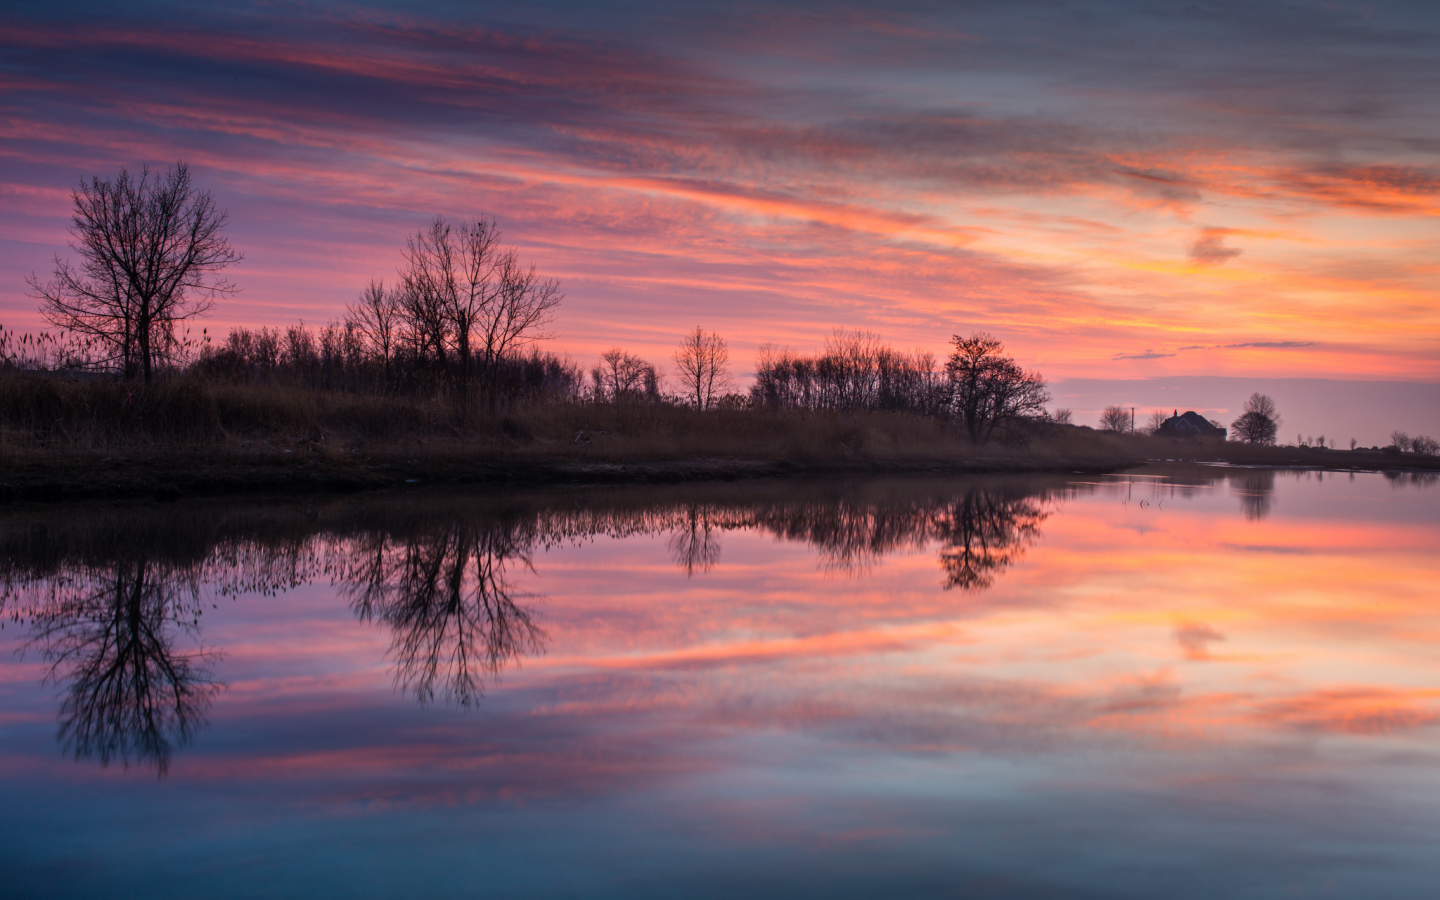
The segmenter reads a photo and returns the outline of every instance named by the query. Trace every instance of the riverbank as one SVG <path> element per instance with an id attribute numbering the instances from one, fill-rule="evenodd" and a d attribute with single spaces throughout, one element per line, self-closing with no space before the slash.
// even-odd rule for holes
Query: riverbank
<path id="1" fill-rule="evenodd" d="M 40 378 L 13 374 L 0 376 L 0 502 L 49 502 L 93 499 L 349 492 L 447 484 L 521 486 L 712 481 L 828 474 L 1110 472 L 1158 460 L 1227 462 L 1242 465 L 1378 470 L 1403 469 L 1440 470 L 1440 459 L 1407 453 L 1254 446 L 1205 440 L 1174 440 L 1097 431 L 1085 427 L 1032 423 L 979 447 L 971 443 L 953 423 L 908 413 L 732 407 L 702 412 L 676 403 L 530 402 L 492 407 L 475 397 L 354 394 L 281 385 L 242 385 L 187 378 L 150 386 Z"/>
<path id="2" fill-rule="evenodd" d="M 179 456 L 72 457 L 36 458 L 0 467 L 0 503 L 47 503 L 95 499 L 152 498 L 159 500 L 228 495 L 286 495 L 370 491 L 445 484 L 516 487 L 538 487 L 572 484 L 675 484 L 692 482 L 744 480 L 827 474 L 947 474 L 1065 472 L 1104 473 L 1133 464 L 1133 459 L 1012 455 L 946 459 L 934 458 L 770 459 L 712 458 L 611 461 L 575 459 L 565 460 L 524 458 L 479 459 L 434 455 L 404 459 L 340 461 L 319 457 L 298 460 L 221 458 L 192 454 Z"/>
<path id="3" fill-rule="evenodd" d="M 244 445 L 104 454 L 50 451 L 5 454 L 0 461 L 0 503 L 46 503 L 106 499 L 176 500 L 189 497 L 346 493 L 447 485 L 530 487 L 575 484 L 671 484 L 837 474 L 1107 473 L 1155 462 L 1206 462 L 1248 466 L 1367 471 L 1440 471 L 1440 460 L 1374 451 L 1345 451 L 1159 441 L 1150 438 L 1109 435 L 1079 429 L 1021 447 L 970 448 L 947 455 L 868 454 L 855 450 L 785 457 L 757 452 L 749 455 L 629 458 L 583 447 L 532 453 L 484 454 L 463 441 L 417 445 L 404 452 L 366 452 L 354 447 L 331 450 L 318 443 Z"/>

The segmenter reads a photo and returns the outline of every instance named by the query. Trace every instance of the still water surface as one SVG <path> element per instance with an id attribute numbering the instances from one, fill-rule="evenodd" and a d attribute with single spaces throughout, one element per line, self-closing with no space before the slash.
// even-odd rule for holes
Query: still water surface
<path id="1" fill-rule="evenodd" d="M 424 494 L 288 503 L 29 511 L 0 518 L 0 759 L 0 896 L 213 897 L 733 896 L 1430 897 L 1440 871 L 1440 486 L 1427 477 L 1176 467 L 1106 477 L 832 480 L 507 494 Z"/>

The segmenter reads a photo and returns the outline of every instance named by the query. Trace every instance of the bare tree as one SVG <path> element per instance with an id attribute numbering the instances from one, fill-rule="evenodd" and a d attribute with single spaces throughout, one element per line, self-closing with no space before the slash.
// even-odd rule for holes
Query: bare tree
<path id="1" fill-rule="evenodd" d="M 522 266 L 515 251 L 511 250 L 497 256 L 495 264 L 495 285 L 489 300 L 479 311 L 476 326 L 487 381 L 493 391 L 497 366 L 508 356 L 537 341 L 550 339 L 553 335 L 543 329 L 554 320 L 555 311 L 564 299 L 556 279 L 539 279 L 533 265 L 527 268 Z"/>
<path id="2" fill-rule="evenodd" d="M 50 665 L 48 679 L 67 687 L 61 710 L 60 740 L 76 758 L 97 757 L 103 766 L 117 760 L 128 766 L 131 760 L 152 762 L 162 776 L 167 771 L 173 748 L 186 746 L 205 721 L 205 711 L 221 686 L 208 667 L 219 655 L 202 649 L 185 652 L 176 637 L 188 633 L 198 644 L 200 603 L 197 567 L 160 564 L 142 558 L 84 565 L 61 561 L 61 572 L 52 573 L 41 604 L 31 610 L 32 642 Z M 99 546 L 87 545 L 87 552 L 105 554 L 103 536 Z"/>
<path id="3" fill-rule="evenodd" d="M 674 356 L 682 389 L 687 397 L 692 399 L 697 409 L 702 410 L 710 408 L 718 397 L 724 394 L 731 384 L 728 366 L 728 348 L 724 339 L 714 332 L 705 332 L 699 326 L 685 336 Z"/>
<path id="4" fill-rule="evenodd" d="M 1411 439 L 1411 451 L 1417 455 L 1428 457 L 1433 457 L 1440 453 L 1440 441 L 1424 435 L 1418 435 Z"/>
<path id="5" fill-rule="evenodd" d="M 1116 406 L 1107 406 L 1100 418 L 1101 430 L 1120 433 L 1128 432 L 1131 426 L 1132 414 L 1127 408 Z"/>
<path id="6" fill-rule="evenodd" d="M 1407 432 L 1396 430 L 1391 434 L 1391 445 L 1401 452 L 1406 452 L 1410 450 L 1411 446 L 1411 439 Z"/>
<path id="7" fill-rule="evenodd" d="M 473 375 L 477 364 L 493 398 L 501 363 L 528 344 L 553 337 L 545 330 L 563 299 L 557 281 L 537 277 L 535 266 L 523 267 L 515 250 L 501 250 L 501 233 L 494 221 L 482 217 L 454 229 L 438 215 L 428 228 L 408 237 L 398 300 L 414 351 L 419 358 L 432 358 L 443 370 L 449 366 L 452 354 L 462 376 Z"/>
<path id="8" fill-rule="evenodd" d="M 1144 429 L 1146 434 L 1154 435 L 1159 432 L 1164 423 L 1170 418 L 1161 410 L 1155 410 L 1152 413 Z"/>
<path id="9" fill-rule="evenodd" d="M 654 367 L 643 360 L 618 348 L 613 348 L 601 355 L 600 362 L 592 371 L 597 399 L 612 401 L 618 405 L 624 400 L 642 397 L 653 399 L 658 397 L 659 377 Z"/>
<path id="10" fill-rule="evenodd" d="M 128 379 L 141 375 L 148 384 L 158 363 L 172 358 L 179 345 L 175 333 L 176 323 L 209 312 L 217 295 L 233 293 L 238 289 L 217 274 L 242 258 L 222 234 L 228 215 L 217 207 L 210 193 L 196 188 L 183 161 L 163 174 L 143 168 L 138 179 L 123 169 L 115 180 L 94 177 L 72 192 L 71 247 L 81 260 L 76 266 L 56 255 L 53 279 L 42 284 L 33 273 L 27 280 L 32 295 L 41 301 L 41 312 L 51 324 L 92 338 L 109 353 L 102 360 L 118 367 Z"/>
<path id="11" fill-rule="evenodd" d="M 450 226 L 438 215 L 428 228 L 408 237 L 404 257 L 404 266 L 400 273 L 400 305 L 404 321 L 408 328 L 412 351 L 418 359 L 431 358 L 443 369 L 447 360 L 447 347 L 451 333 L 451 315 L 457 292 L 457 266 L 459 251 Z"/>
<path id="12" fill-rule="evenodd" d="M 356 303 L 347 307 L 346 324 L 358 330 L 380 358 L 387 378 L 390 372 L 391 362 L 395 353 L 400 314 L 400 298 L 396 291 L 386 291 L 382 281 L 372 280 L 364 290 Z"/>
<path id="13" fill-rule="evenodd" d="M 1013 359 L 1002 356 L 1003 344 L 986 333 L 974 333 L 969 338 L 953 337 L 954 349 L 945 367 L 950 381 L 953 409 L 964 424 L 971 440 L 980 443 L 987 442 L 998 425 L 1040 415 L 1050 398 L 1039 373 L 1025 372 Z"/>
<path id="14" fill-rule="evenodd" d="M 462 224 L 458 233 L 458 252 L 459 272 L 455 280 L 455 291 L 450 300 L 449 314 L 462 373 L 467 375 L 471 372 L 472 358 L 471 338 L 477 328 L 486 329 L 501 292 L 496 276 L 500 266 L 500 232 L 495 222 L 481 217 L 473 223 Z M 488 367 L 491 357 L 487 351 L 484 360 Z"/>
<path id="15" fill-rule="evenodd" d="M 1275 445 L 1281 421 L 1276 405 L 1272 398 L 1257 392 L 1252 394 L 1245 404 L 1245 411 L 1231 424 L 1231 432 L 1237 440 L 1262 445 Z"/>
<path id="16" fill-rule="evenodd" d="M 760 345 L 755 381 L 749 393 L 754 404 L 780 408 L 839 409 L 864 409 L 913 412 L 924 415 L 944 415 L 950 408 L 951 388 L 948 376 L 940 371 L 932 354 L 922 351 L 906 353 L 883 344 L 873 332 L 836 329 L 818 356 L 801 355 L 769 344 Z"/>

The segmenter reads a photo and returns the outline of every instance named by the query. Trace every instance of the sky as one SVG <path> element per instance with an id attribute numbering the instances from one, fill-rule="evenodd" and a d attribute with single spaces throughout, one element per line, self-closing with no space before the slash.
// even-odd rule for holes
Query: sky
<path id="1" fill-rule="evenodd" d="M 336 319 L 371 278 L 393 279 L 406 235 L 441 214 L 455 223 L 485 215 L 566 294 L 550 347 L 585 364 L 613 345 L 664 363 L 683 332 L 698 325 L 725 335 L 742 382 L 763 342 L 814 351 L 833 327 L 870 328 L 898 347 L 944 352 L 951 334 L 990 331 L 1022 362 L 1058 384 L 1114 384 L 1074 405 L 1082 423 L 1105 402 L 1138 403 L 1151 379 L 1238 378 L 1233 388 L 1186 398 L 1229 422 L 1254 379 L 1281 380 L 1321 407 L 1316 379 L 1371 384 L 1364 406 L 1384 408 L 1392 381 L 1431 399 L 1422 407 L 1393 403 L 1395 426 L 1440 431 L 1440 7 L 1421 3 L 1180 3 L 569 4 L 61 3 L 8 2 L 0 16 L 0 325 L 24 330 L 43 326 L 23 280 L 65 251 L 71 191 L 83 178 L 184 161 L 230 216 L 228 236 L 246 258 L 229 273 L 242 292 L 218 304 L 208 329 Z M 1337 413 L 1292 424 L 1351 436 L 1360 420 Z"/>

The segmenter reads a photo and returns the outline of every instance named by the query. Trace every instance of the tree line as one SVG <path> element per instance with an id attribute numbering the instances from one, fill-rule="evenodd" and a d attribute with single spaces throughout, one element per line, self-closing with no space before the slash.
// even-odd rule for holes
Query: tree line
<path id="1" fill-rule="evenodd" d="M 952 337 L 952 351 L 943 364 L 930 352 L 896 350 L 871 331 L 836 329 L 816 354 L 762 344 L 753 385 L 746 394 L 734 393 L 726 340 L 697 326 L 674 351 L 674 391 L 658 366 L 619 347 L 608 350 L 588 369 L 540 348 L 564 298 L 557 280 L 542 277 L 505 243 L 495 220 L 482 216 L 453 225 L 441 216 L 405 238 L 401 263 L 393 280 L 372 279 L 340 319 L 312 329 L 301 323 L 284 328 L 233 329 L 220 344 L 190 334 L 186 324 L 212 310 L 217 300 L 238 290 L 223 272 L 243 258 L 223 234 L 229 218 L 181 162 L 173 168 L 85 180 L 73 191 L 70 242 L 75 261 L 56 255 L 50 280 L 26 279 L 43 315 L 60 334 L 20 335 L 0 329 L 0 364 L 24 360 L 36 368 L 89 368 L 148 383 L 162 373 L 188 369 L 210 376 L 261 382 L 285 381 L 331 390 L 475 390 L 492 403 L 517 398 L 626 404 L 680 403 L 702 411 L 722 407 L 907 413 L 954 421 L 977 443 L 1039 423 L 1069 424 L 1069 410 L 1048 411 L 1044 379 L 1005 355 L 1000 341 L 984 333 Z M 1283 422 L 1272 398 L 1256 392 L 1229 427 L 1232 440 L 1274 446 Z M 1102 431 L 1156 433 L 1168 417 L 1156 410 L 1142 430 L 1130 409 L 1110 405 L 1100 417 Z M 1435 439 L 1396 431 L 1387 450 L 1426 456 L 1440 453 Z M 1327 445 L 1302 436 L 1297 446 Z"/>
<path id="2" fill-rule="evenodd" d="M 1044 408 L 1050 398 L 1040 374 L 1024 371 L 1014 359 L 1004 356 L 1002 343 L 986 333 L 952 337 L 952 352 L 942 368 L 930 352 L 904 353 L 884 344 L 874 332 L 836 329 L 819 354 L 809 356 L 763 344 L 750 397 L 756 405 L 780 408 L 891 411 L 956 419 L 974 441 L 985 443 L 999 428 L 1024 422 L 1054 421 Z"/>
<path id="3" fill-rule="evenodd" d="M 482 216 L 453 225 L 441 216 L 407 237 L 395 279 L 372 279 L 340 320 L 316 327 L 236 328 L 220 343 L 188 337 L 184 324 L 211 311 L 217 298 L 236 293 L 223 271 L 243 258 L 223 235 L 228 216 L 181 162 L 169 170 L 91 179 L 72 192 L 71 248 L 78 263 L 56 256 L 52 279 L 27 281 L 47 321 L 69 335 L 65 350 L 39 343 L 32 350 L 42 358 L 83 359 L 86 366 L 148 383 L 163 372 L 187 369 L 214 377 L 266 382 L 284 380 L 331 390 L 475 389 L 492 403 L 521 396 L 614 403 L 681 403 L 701 410 L 741 406 L 785 410 L 856 410 L 908 413 L 956 421 L 976 443 L 1026 423 L 1064 421 L 1043 408 L 1050 399 L 1042 378 L 1005 355 L 1000 341 L 983 333 L 954 337 L 951 355 L 942 365 L 927 351 L 896 351 L 872 332 L 836 330 L 816 355 L 762 346 L 754 386 L 744 395 L 734 393 L 727 344 L 721 336 L 698 327 L 684 337 L 673 355 L 677 391 L 669 393 L 657 366 L 618 347 L 605 352 L 588 371 L 536 346 L 555 335 L 549 330 L 564 296 L 556 279 L 542 277 L 505 244 L 496 221 Z"/>

